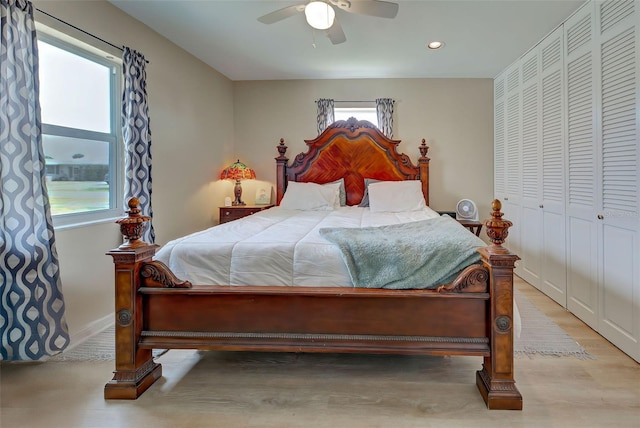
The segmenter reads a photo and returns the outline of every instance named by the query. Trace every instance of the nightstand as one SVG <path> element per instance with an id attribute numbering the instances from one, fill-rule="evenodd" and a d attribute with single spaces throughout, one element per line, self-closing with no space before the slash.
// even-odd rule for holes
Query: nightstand
<path id="1" fill-rule="evenodd" d="M 254 206 L 247 205 L 239 206 L 241 205 L 233 206 L 219 207 L 219 222 L 220 224 L 239 219 L 253 214 L 260 211 L 270 208 L 274 206 L 272 203 L 268 205 L 252 205 Z"/>
<path id="2" fill-rule="evenodd" d="M 482 229 L 483 223 L 479 221 L 467 220 L 456 219 L 456 215 L 455 211 L 437 211 L 438 214 L 443 215 L 445 214 L 455 219 L 464 227 L 468 229 L 477 236 L 479 236 Z"/>
<path id="3" fill-rule="evenodd" d="M 480 236 L 480 233 L 482 229 L 483 223 L 479 221 L 467 220 L 458 219 L 457 221 L 463 226 L 468 229 L 477 236 Z"/>

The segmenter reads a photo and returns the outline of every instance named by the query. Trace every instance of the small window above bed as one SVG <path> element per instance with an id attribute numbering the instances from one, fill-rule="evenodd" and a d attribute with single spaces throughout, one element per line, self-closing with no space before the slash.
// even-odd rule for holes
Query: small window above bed
<path id="1" fill-rule="evenodd" d="M 378 126 L 378 122 L 376 110 L 376 106 L 372 107 L 334 107 L 334 117 L 335 121 L 344 120 L 354 117 L 359 120 L 366 120 Z"/>

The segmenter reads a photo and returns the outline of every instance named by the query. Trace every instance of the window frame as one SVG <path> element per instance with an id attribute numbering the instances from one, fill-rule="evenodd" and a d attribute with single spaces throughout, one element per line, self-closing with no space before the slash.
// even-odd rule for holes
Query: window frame
<path id="1" fill-rule="evenodd" d="M 37 36 L 38 40 L 109 68 L 110 72 L 110 124 L 111 132 L 107 133 L 42 123 L 42 136 L 47 135 L 107 142 L 109 146 L 109 208 L 81 212 L 52 215 L 53 225 L 56 230 L 83 226 L 111 221 L 122 216 L 124 193 L 124 146 L 121 129 L 121 122 L 120 101 L 122 90 L 122 60 L 108 53 L 100 51 L 93 46 L 83 47 L 84 43 L 69 36 L 61 37 L 42 29 L 39 25 Z"/>

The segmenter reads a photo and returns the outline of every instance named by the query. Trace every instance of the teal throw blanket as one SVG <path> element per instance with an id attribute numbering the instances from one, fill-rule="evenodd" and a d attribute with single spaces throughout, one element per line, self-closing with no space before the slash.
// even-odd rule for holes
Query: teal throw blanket
<path id="1" fill-rule="evenodd" d="M 459 272 L 469 265 L 480 261 L 480 254 L 475 250 L 486 245 L 482 240 L 463 227 L 455 220 L 447 216 L 433 219 L 378 227 L 354 228 L 323 228 L 318 231 L 323 237 L 339 247 L 355 287 L 398 289 L 430 289 L 453 281 Z"/>

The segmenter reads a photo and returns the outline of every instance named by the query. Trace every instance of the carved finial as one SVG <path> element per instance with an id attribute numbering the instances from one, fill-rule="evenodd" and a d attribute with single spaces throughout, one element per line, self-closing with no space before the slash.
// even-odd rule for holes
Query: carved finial
<path id="1" fill-rule="evenodd" d="M 128 202 L 128 206 L 131 210 L 127 211 L 131 215 L 139 215 L 140 211 L 139 206 L 140 202 L 138 198 L 134 197 L 131 197 Z"/>
<path id="2" fill-rule="evenodd" d="M 277 160 L 288 160 L 285 155 L 286 151 L 288 148 L 284 143 L 284 138 L 280 138 L 280 142 L 277 148 L 279 155 L 276 159 Z"/>
<path id="3" fill-rule="evenodd" d="M 502 206 L 500 200 L 496 199 L 492 201 L 492 207 L 491 218 L 484 221 L 486 228 L 488 237 L 492 243 L 491 252 L 503 252 L 508 251 L 502 247 L 502 244 L 506 239 L 508 235 L 508 230 L 513 224 L 510 220 L 502 219 L 503 213 L 500 211 Z"/>
<path id="4" fill-rule="evenodd" d="M 421 159 L 424 159 L 429 160 L 428 156 L 427 158 L 427 153 L 429 148 L 430 147 L 426 145 L 426 140 L 423 138 L 421 141 L 421 146 L 420 144 L 419 148 L 421 155 Z"/>
<path id="5" fill-rule="evenodd" d="M 129 216 L 116 220 L 116 223 L 120 225 L 120 229 L 125 238 L 125 242 L 119 246 L 119 249 L 130 249 L 148 245 L 148 244 L 140 239 L 146 227 L 146 224 L 152 217 L 141 215 L 140 202 L 138 198 L 133 197 L 129 199 L 127 204 L 130 209 L 126 212 Z"/>

